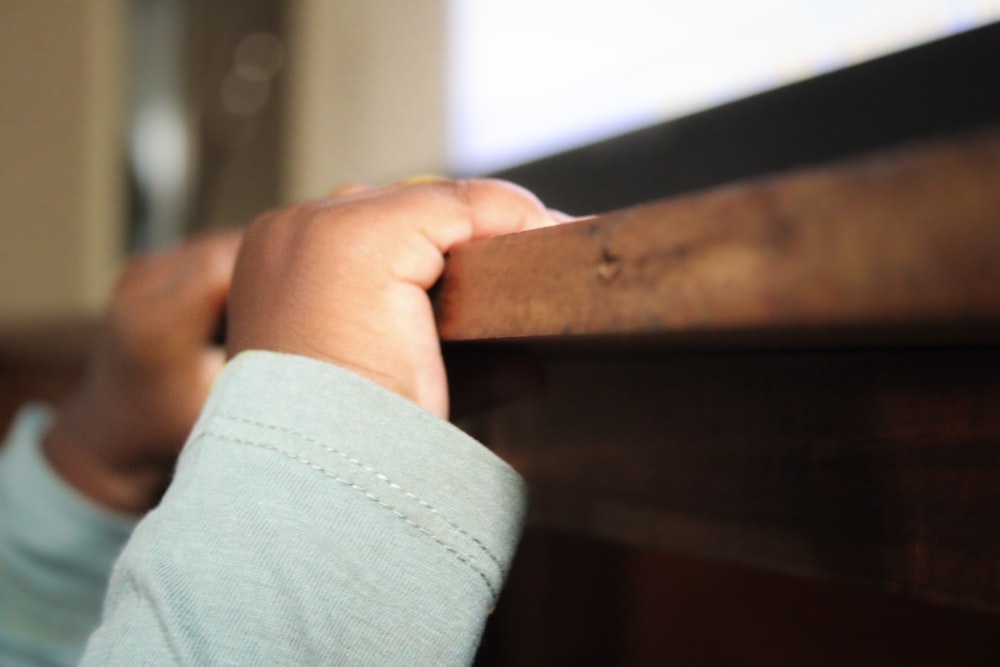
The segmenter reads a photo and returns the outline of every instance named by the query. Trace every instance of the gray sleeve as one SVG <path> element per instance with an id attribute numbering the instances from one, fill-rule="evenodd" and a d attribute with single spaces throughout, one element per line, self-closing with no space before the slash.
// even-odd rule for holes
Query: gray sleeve
<path id="1" fill-rule="evenodd" d="M 46 407 L 31 405 L 21 409 L 0 452 L 0 664 L 9 667 L 24 665 L 76 665 L 90 634 L 98 624 L 111 567 L 137 520 L 109 512 L 86 499 L 62 481 L 46 462 L 39 446 L 52 418 Z"/>
<path id="2" fill-rule="evenodd" d="M 465 665 L 473 658 L 486 617 L 492 609 L 519 537 L 525 504 L 524 482 L 509 466 L 464 433 L 399 396 L 335 366 L 300 357 L 250 351 L 231 361 L 220 377 L 180 459 L 174 481 L 160 506 L 142 521 L 114 570 L 101 628 L 91 638 L 84 665 L 234 664 L 238 665 Z"/>

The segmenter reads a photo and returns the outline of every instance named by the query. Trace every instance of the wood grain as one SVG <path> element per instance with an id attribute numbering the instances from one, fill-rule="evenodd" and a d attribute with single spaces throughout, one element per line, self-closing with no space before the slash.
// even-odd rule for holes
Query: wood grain
<path id="1" fill-rule="evenodd" d="M 996 128 L 949 140 L 917 145 L 832 166 L 648 204 L 569 225 L 491 239 L 453 250 L 434 298 L 440 332 L 446 341 L 590 335 L 662 334 L 779 333 L 779 340 L 793 340 L 796 333 L 827 330 L 966 326 L 968 330 L 1000 319 L 1000 132 Z"/>

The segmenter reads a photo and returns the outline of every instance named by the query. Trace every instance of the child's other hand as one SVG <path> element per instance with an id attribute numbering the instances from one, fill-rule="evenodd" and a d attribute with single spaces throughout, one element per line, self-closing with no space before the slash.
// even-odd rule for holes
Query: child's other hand
<path id="1" fill-rule="evenodd" d="M 224 363 L 224 352 L 213 340 L 223 312 L 242 233 L 232 232 L 200 237 L 168 250 L 137 256 L 129 261 L 118 282 L 89 362 L 83 386 L 59 411 L 54 424 L 42 443 L 44 453 L 58 474 L 85 495 L 109 508 L 125 512 L 143 512 L 155 506 L 170 480 L 176 458 L 200 412 L 213 381 Z"/>

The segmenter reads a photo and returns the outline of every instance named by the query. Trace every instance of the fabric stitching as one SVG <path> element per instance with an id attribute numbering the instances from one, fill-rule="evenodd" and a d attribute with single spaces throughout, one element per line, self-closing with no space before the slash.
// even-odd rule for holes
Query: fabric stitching
<path id="1" fill-rule="evenodd" d="M 339 476 L 335 473 L 297 454 L 268 443 L 249 440 L 213 432 L 212 434 L 226 441 L 252 446 L 276 452 L 327 476 L 343 485 L 361 492 L 365 497 L 388 510 L 409 525 L 419 530 L 457 558 L 461 562 L 471 569 L 482 578 L 491 594 L 494 603 L 498 594 L 487 574 L 477 567 L 473 561 L 465 557 L 455 549 L 425 528 L 412 520 L 395 507 L 385 502 L 369 491 L 356 483 Z"/>
<path id="2" fill-rule="evenodd" d="M 218 417 L 292 435 L 305 441 L 314 444 L 371 474 L 391 488 L 402 493 L 433 514 L 440 517 L 448 526 L 476 544 L 496 566 L 504 577 L 506 572 L 500 561 L 482 541 L 469 533 L 426 501 L 392 481 L 387 476 L 356 458 L 321 441 L 304 433 L 284 427 L 277 426 L 226 414 L 219 414 Z"/>

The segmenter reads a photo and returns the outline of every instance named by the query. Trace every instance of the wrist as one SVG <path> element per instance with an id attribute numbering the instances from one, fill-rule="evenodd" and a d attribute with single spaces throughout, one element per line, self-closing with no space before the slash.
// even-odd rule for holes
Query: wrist
<path id="1" fill-rule="evenodd" d="M 112 453 L 127 448 L 115 443 L 121 442 L 114 428 L 94 415 L 81 397 L 75 397 L 60 410 L 52 426 L 42 439 L 41 450 L 52 469 L 65 483 L 90 500 L 112 511 L 131 514 L 141 514 L 156 506 L 170 479 L 170 471 L 163 466 L 143 465 L 116 460 Z"/>

